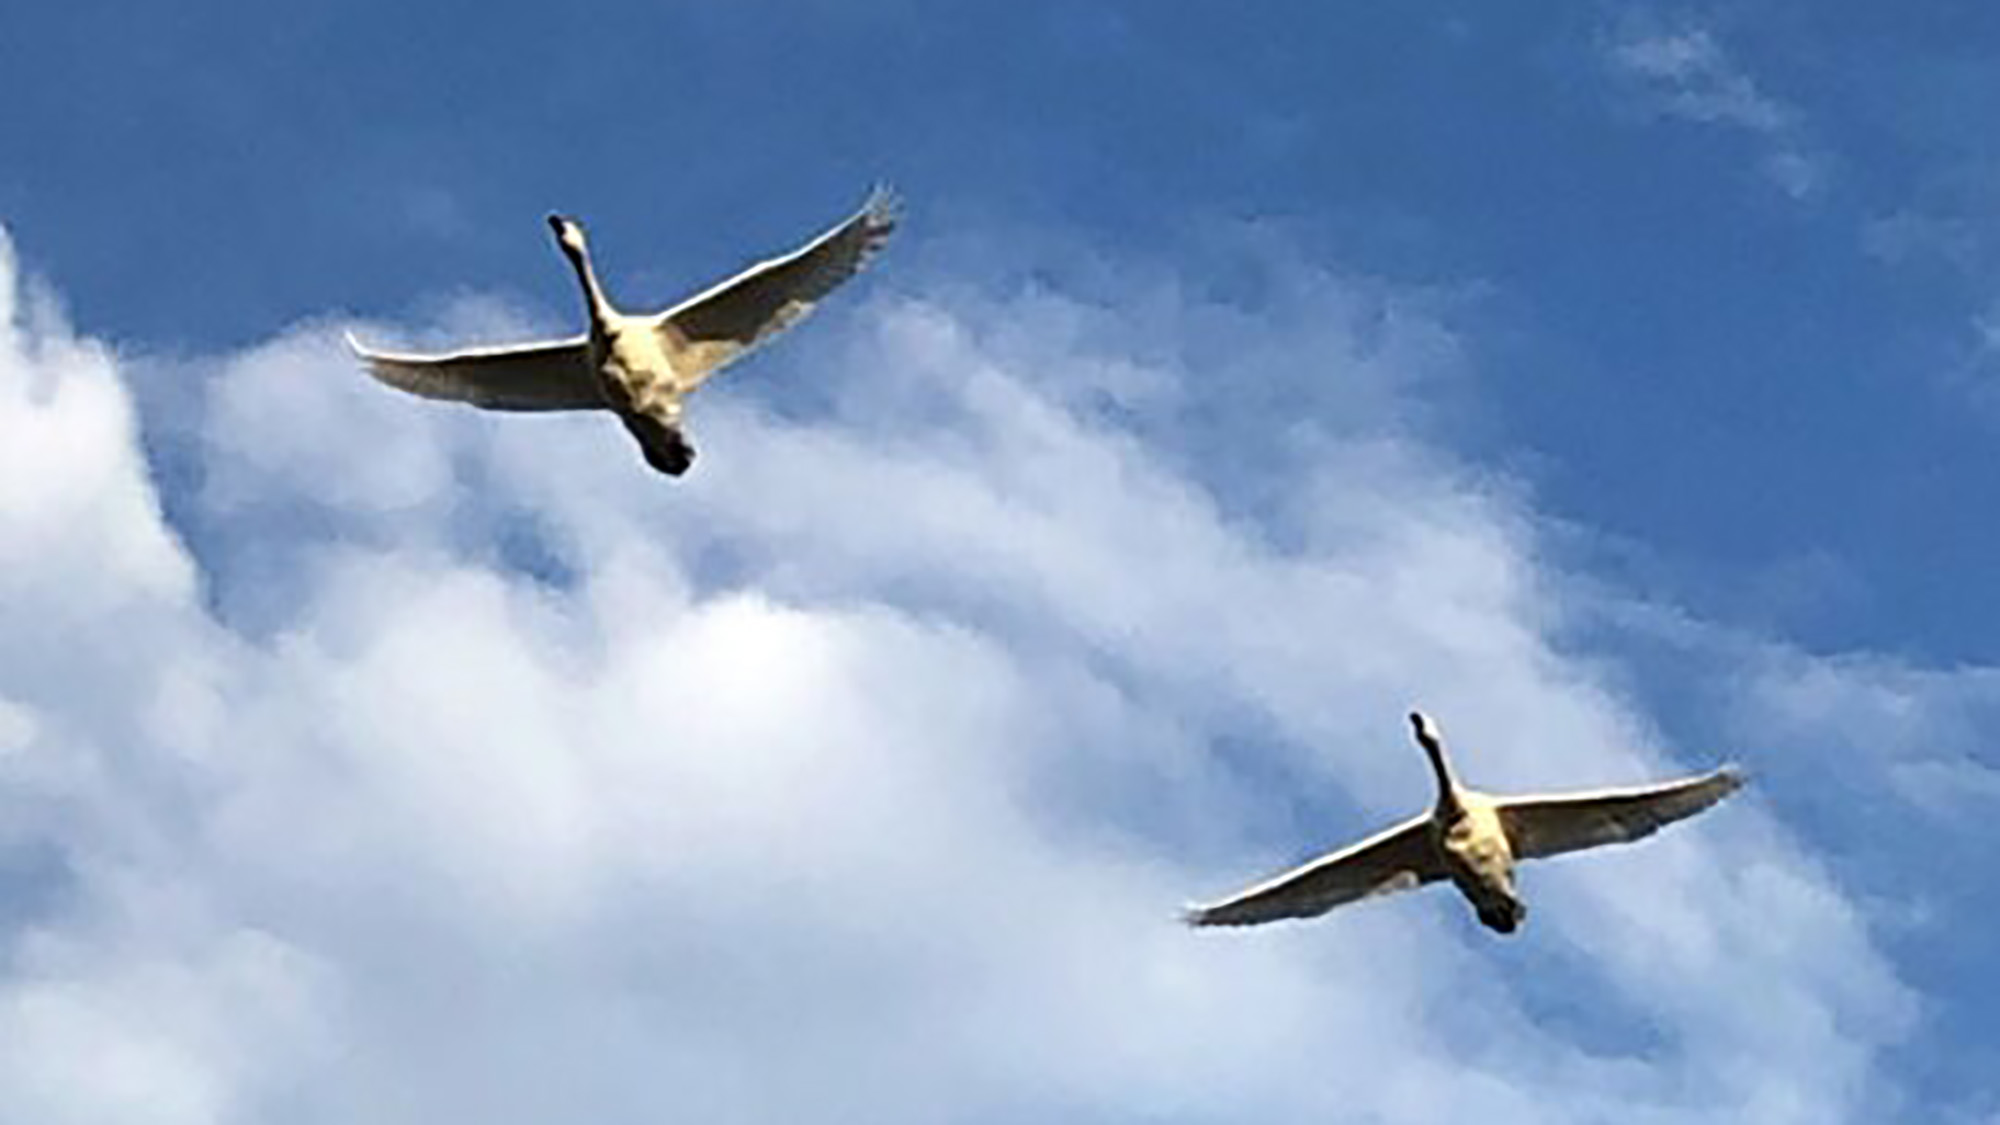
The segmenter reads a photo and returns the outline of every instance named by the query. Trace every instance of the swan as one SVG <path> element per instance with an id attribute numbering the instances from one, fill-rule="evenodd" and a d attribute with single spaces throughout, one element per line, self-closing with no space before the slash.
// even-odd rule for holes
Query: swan
<path id="1" fill-rule="evenodd" d="M 1449 879 L 1472 904 L 1482 924 L 1502 934 L 1513 933 L 1525 919 L 1526 907 L 1515 889 L 1515 862 L 1644 838 L 1669 823 L 1703 812 L 1742 786 L 1742 771 L 1727 765 L 1706 774 L 1648 786 L 1537 796 L 1502 797 L 1466 789 L 1455 780 L 1437 725 L 1421 711 L 1408 716 L 1435 773 L 1439 794 L 1434 808 L 1369 838 L 1261 882 L 1222 902 L 1188 908 L 1183 919 L 1193 926 L 1238 926 L 1319 915 L 1348 902 Z"/>
<path id="2" fill-rule="evenodd" d="M 876 188 L 859 211 L 790 254 L 761 262 L 662 312 L 636 315 L 618 311 L 603 291 L 593 267 L 582 223 L 571 217 L 552 213 L 546 218 L 582 289 L 589 317 L 588 334 L 560 340 L 471 349 L 442 354 L 399 354 L 368 349 L 349 331 L 347 345 L 379 382 L 422 397 L 463 402 L 488 410 L 519 411 L 609 410 L 617 415 L 640 446 L 649 465 L 661 473 L 678 477 L 689 469 L 695 454 L 683 424 L 683 400 L 713 374 L 797 321 L 831 291 L 859 271 L 885 241 L 897 223 L 897 199 L 887 188 Z"/>

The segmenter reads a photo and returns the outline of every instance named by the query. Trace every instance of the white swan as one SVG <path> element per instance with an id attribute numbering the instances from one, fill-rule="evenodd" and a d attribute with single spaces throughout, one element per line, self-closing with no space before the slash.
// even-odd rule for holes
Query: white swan
<path id="1" fill-rule="evenodd" d="M 590 319 L 588 335 L 555 341 L 473 349 L 438 355 L 398 354 L 368 350 L 349 332 L 347 342 L 375 379 L 422 397 L 462 401 L 489 410 L 524 411 L 609 410 L 617 414 L 641 446 L 651 467 L 675 477 L 689 469 L 695 453 L 682 425 L 683 399 L 721 368 L 798 320 L 828 293 L 857 272 L 882 245 L 896 224 L 896 199 L 879 187 L 856 214 L 792 253 L 760 263 L 663 312 L 631 316 L 615 309 L 597 281 L 581 225 L 573 218 L 550 214 L 549 222 L 584 291 Z"/>
<path id="2" fill-rule="evenodd" d="M 1357 844 L 1329 854 L 1249 888 L 1224 902 L 1190 908 L 1183 917 L 1191 926 L 1248 925 L 1283 919 L 1315 916 L 1355 900 L 1449 878 L 1471 902 L 1483 924 L 1501 933 L 1513 933 L 1527 913 L 1514 885 L 1514 862 L 1640 839 L 1673 822 L 1705 810 L 1740 788 L 1745 778 L 1730 765 L 1704 775 L 1650 786 L 1544 796 L 1499 797 L 1459 787 L 1451 771 L 1437 727 L 1421 712 L 1409 717 L 1435 771 L 1439 794 L 1435 808 Z"/>

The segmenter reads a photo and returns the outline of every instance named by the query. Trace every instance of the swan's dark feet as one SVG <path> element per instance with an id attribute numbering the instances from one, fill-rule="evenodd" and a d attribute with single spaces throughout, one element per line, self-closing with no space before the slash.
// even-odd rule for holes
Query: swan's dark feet
<path id="1" fill-rule="evenodd" d="M 1478 917 L 1482 924 L 1502 934 L 1510 934 L 1516 931 L 1525 918 L 1527 913 L 1525 905 L 1516 900 L 1489 907 L 1483 907 L 1478 910 Z"/>
<path id="2" fill-rule="evenodd" d="M 623 418 L 627 428 L 639 443 L 649 466 L 663 474 L 678 477 L 689 471 L 695 457 L 695 449 L 678 427 L 669 426 L 641 414 Z"/>
<path id="3" fill-rule="evenodd" d="M 678 477 L 689 471 L 695 457 L 694 447 L 678 431 L 669 430 L 661 441 L 644 444 L 646 462 L 654 469 L 667 475 Z"/>

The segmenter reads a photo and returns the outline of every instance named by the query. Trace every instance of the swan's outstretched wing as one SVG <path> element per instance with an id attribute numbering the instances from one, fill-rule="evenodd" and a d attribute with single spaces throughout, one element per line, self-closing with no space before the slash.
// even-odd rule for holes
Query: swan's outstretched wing
<path id="1" fill-rule="evenodd" d="M 1183 917 L 1189 925 L 1248 925 L 1289 918 L 1311 917 L 1361 898 L 1409 889 L 1448 876 L 1431 838 L 1428 816 L 1418 816 L 1357 844 L 1321 857 L 1250 888 L 1224 902 L 1188 908 Z"/>
<path id="2" fill-rule="evenodd" d="M 897 223 L 897 200 L 888 190 L 877 188 L 860 211 L 793 253 L 762 262 L 660 314 L 656 325 L 683 376 L 698 381 L 795 322 L 828 293 L 857 273 L 886 240 Z"/>
<path id="3" fill-rule="evenodd" d="M 1666 825 L 1704 811 L 1741 787 L 1745 778 L 1737 768 L 1725 766 L 1708 774 L 1650 786 L 1562 795 L 1511 798 L 1500 801 L 1497 809 L 1517 859 L 1540 858 L 1598 846 L 1634 841 L 1650 835 Z"/>
<path id="4" fill-rule="evenodd" d="M 350 332 L 346 342 L 376 379 L 398 389 L 427 398 L 465 402 L 485 409 L 509 411 L 554 411 L 604 408 L 605 403 L 589 365 L 587 343 L 583 337 L 560 341 L 468 350 L 438 355 L 383 353 L 364 348 Z"/>

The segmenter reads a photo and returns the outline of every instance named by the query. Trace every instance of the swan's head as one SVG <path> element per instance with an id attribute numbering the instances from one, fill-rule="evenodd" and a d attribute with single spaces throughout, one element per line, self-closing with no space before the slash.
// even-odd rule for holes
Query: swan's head
<path id="1" fill-rule="evenodd" d="M 1421 712 L 1413 710 L 1408 716 L 1413 727 L 1415 737 L 1419 744 L 1427 748 L 1434 748 L 1441 745 L 1441 735 L 1437 726 L 1428 716 Z"/>
<path id="2" fill-rule="evenodd" d="M 552 213 L 546 218 L 559 243 L 566 249 L 579 254 L 585 251 L 584 231 L 579 221 L 571 217 L 559 214 Z"/>

